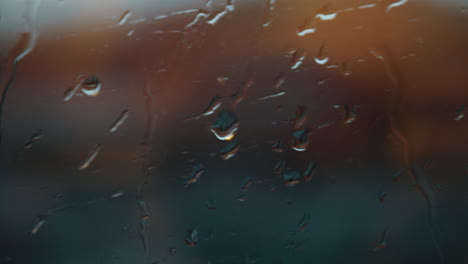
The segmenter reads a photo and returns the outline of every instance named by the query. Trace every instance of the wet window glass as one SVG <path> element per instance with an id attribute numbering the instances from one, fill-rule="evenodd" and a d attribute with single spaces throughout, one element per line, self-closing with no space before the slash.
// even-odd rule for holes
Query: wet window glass
<path id="1" fill-rule="evenodd" d="M 0 263 L 143 263 L 152 264 L 373 263 L 468 263 L 468 117 L 468 0 L 169 0 L 147 1 L 115 0 L 2 0 L 0 10 Z"/>

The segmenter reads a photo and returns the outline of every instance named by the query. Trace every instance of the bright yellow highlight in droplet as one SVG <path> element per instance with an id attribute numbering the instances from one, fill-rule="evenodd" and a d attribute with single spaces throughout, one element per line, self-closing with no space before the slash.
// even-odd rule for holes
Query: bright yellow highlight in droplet
<path id="1" fill-rule="evenodd" d="M 228 141 L 232 140 L 235 136 L 235 134 L 233 133 L 225 137 L 225 140 Z"/>

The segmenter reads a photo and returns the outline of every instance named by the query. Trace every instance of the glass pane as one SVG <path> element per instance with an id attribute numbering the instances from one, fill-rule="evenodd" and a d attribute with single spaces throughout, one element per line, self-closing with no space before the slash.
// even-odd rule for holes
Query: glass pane
<path id="1" fill-rule="evenodd" d="M 468 108 L 468 55 L 467 48 L 468 2 L 460 0 L 259 0 L 170 0 L 148 1 L 114 0 L 0 0 L 0 238 L 0 263 L 214 263 L 465 263 L 468 231 L 467 196 L 468 124 L 465 115 Z"/>

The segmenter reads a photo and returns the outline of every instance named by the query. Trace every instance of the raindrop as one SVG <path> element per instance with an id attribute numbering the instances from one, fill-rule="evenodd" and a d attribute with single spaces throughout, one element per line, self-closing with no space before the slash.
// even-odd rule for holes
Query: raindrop
<path id="1" fill-rule="evenodd" d="M 79 170 L 83 170 L 87 169 L 97 156 L 101 148 L 101 144 L 97 144 L 94 149 L 88 156 L 79 168 Z"/>
<path id="2" fill-rule="evenodd" d="M 193 116 L 186 118 L 186 120 L 195 120 L 200 118 L 204 116 L 208 116 L 214 114 L 217 109 L 223 104 L 223 100 L 222 98 L 218 96 L 214 96 L 211 100 L 207 108 L 202 112 Z"/>
<path id="3" fill-rule="evenodd" d="M 306 57 L 306 53 L 305 51 L 301 49 L 297 49 L 294 53 L 292 57 L 291 64 L 291 70 L 295 70 L 299 68 L 302 64 L 304 61 Z"/>
<path id="4" fill-rule="evenodd" d="M 90 76 L 82 82 L 81 87 L 82 92 L 86 95 L 89 96 L 97 96 L 99 93 L 101 88 L 101 84 L 97 77 L 95 76 Z"/>
<path id="5" fill-rule="evenodd" d="M 234 109 L 243 101 L 246 96 L 249 89 L 253 86 L 254 82 L 253 77 L 250 77 L 247 81 L 243 82 L 242 86 L 239 91 L 234 94 L 233 96 L 234 100 L 233 101 L 232 106 Z"/>
<path id="6" fill-rule="evenodd" d="M 283 182 L 285 186 L 291 187 L 295 186 L 300 183 L 301 174 L 298 171 L 294 170 L 292 171 L 290 171 L 283 174 Z"/>
<path id="7" fill-rule="evenodd" d="M 36 217 L 35 222 L 32 229 L 30 233 L 32 235 L 36 235 L 41 228 L 45 223 L 46 221 L 46 217 L 42 215 Z"/>
<path id="8" fill-rule="evenodd" d="M 309 131 L 305 129 L 303 129 L 293 133 L 293 144 L 292 148 L 297 151 L 304 151 L 306 150 L 309 143 Z"/>
<path id="9" fill-rule="evenodd" d="M 184 185 L 186 187 L 197 182 L 201 176 L 205 171 L 205 168 L 203 164 L 199 163 L 196 163 L 192 168 L 192 172 L 190 177 L 186 182 Z"/>
<path id="10" fill-rule="evenodd" d="M 221 112 L 220 112 L 217 119 L 216 119 L 215 123 L 211 128 L 212 133 L 220 140 L 223 141 L 228 141 L 233 139 L 235 135 L 235 133 L 238 129 L 239 125 L 238 119 L 234 113 L 230 111 L 225 110 Z"/>
<path id="11" fill-rule="evenodd" d="M 465 115 L 468 108 L 468 105 L 464 105 L 460 107 L 456 110 L 456 117 L 453 119 L 456 121 L 458 121 L 464 118 Z"/>
<path id="12" fill-rule="evenodd" d="M 215 25 L 222 17 L 226 16 L 229 12 L 233 12 L 235 9 L 234 5 L 232 0 L 227 0 L 226 6 L 225 6 L 224 10 L 220 12 L 215 16 L 211 19 L 207 21 L 208 24 Z"/>
<path id="13" fill-rule="evenodd" d="M 304 178 L 307 182 L 311 180 L 318 166 L 318 164 L 314 162 L 311 161 L 308 165 L 308 167 L 304 170 L 303 175 Z"/>
<path id="14" fill-rule="evenodd" d="M 187 233 L 187 237 L 183 239 L 183 240 L 188 247 L 195 247 L 198 241 L 199 232 L 197 227 L 196 227 L 191 230 L 188 230 Z"/>
<path id="15" fill-rule="evenodd" d="M 401 0 L 397 1 L 393 3 L 388 5 L 386 9 L 386 13 L 389 13 L 393 8 L 401 6 L 407 3 L 409 1 L 407 0 Z"/>
<path id="16" fill-rule="evenodd" d="M 299 105 L 296 109 L 295 117 L 290 121 L 290 123 L 293 127 L 294 129 L 298 129 L 303 126 L 305 122 L 307 117 L 305 113 L 306 113 L 306 107 L 303 105 Z"/>
<path id="17" fill-rule="evenodd" d="M 220 76 L 218 77 L 216 78 L 218 79 L 216 79 L 218 83 L 219 84 L 223 86 L 227 83 L 225 82 L 229 80 L 229 79 L 228 77 Z"/>
<path id="18" fill-rule="evenodd" d="M 76 93 L 81 86 L 81 85 L 85 78 L 84 75 L 79 75 L 76 79 L 74 85 L 65 92 L 64 97 L 64 101 L 69 101 Z"/>
<path id="19" fill-rule="evenodd" d="M 286 162 L 283 160 L 281 160 L 275 165 L 274 169 L 274 173 L 277 174 L 281 174 L 283 172 L 286 167 Z"/>
<path id="20" fill-rule="evenodd" d="M 280 153 L 284 151 L 284 147 L 281 139 L 280 139 L 274 143 L 272 147 L 272 151 L 275 152 Z"/>
<path id="21" fill-rule="evenodd" d="M 353 123 L 355 120 L 356 122 L 357 114 L 357 106 L 355 105 L 349 104 L 345 104 L 344 108 L 345 114 L 345 118 L 344 122 L 345 126 L 347 124 Z"/>
<path id="22" fill-rule="evenodd" d="M 297 36 L 302 37 L 306 35 L 311 34 L 316 32 L 315 21 L 313 17 L 307 17 L 302 25 L 297 28 L 296 32 Z"/>
<path id="23" fill-rule="evenodd" d="M 125 193 L 122 191 L 116 191 L 111 194 L 111 198 L 113 199 L 123 196 Z"/>
<path id="24" fill-rule="evenodd" d="M 253 183 L 253 178 L 251 177 L 247 177 L 243 182 L 242 186 L 241 187 L 241 191 L 246 192 L 248 189 Z"/>
<path id="25" fill-rule="evenodd" d="M 240 148 L 239 144 L 237 140 L 232 140 L 232 141 L 228 143 L 225 147 L 223 147 L 219 153 L 222 159 L 225 160 L 229 159 L 235 155 L 238 151 Z"/>
<path id="26" fill-rule="evenodd" d="M 283 86 L 286 80 L 286 74 L 284 72 L 280 72 L 275 78 L 273 84 L 273 89 L 277 90 Z"/>
<path id="27" fill-rule="evenodd" d="M 325 4 L 317 14 L 315 17 L 316 18 L 321 20 L 324 21 L 332 20 L 336 18 L 337 14 L 337 13 L 334 9 L 331 4 Z"/>
<path id="28" fill-rule="evenodd" d="M 126 120 L 128 118 L 129 112 L 128 110 L 124 110 L 115 121 L 110 129 L 111 134 L 112 133 L 116 131 Z"/>
<path id="29" fill-rule="evenodd" d="M 299 221 L 296 229 L 294 233 L 301 232 L 305 230 L 310 223 L 311 219 L 311 215 L 308 213 L 304 213 L 300 220 Z"/>
<path id="30" fill-rule="evenodd" d="M 316 57 L 314 59 L 317 64 L 322 65 L 326 64 L 327 63 L 329 59 L 327 53 L 327 49 L 325 45 L 322 45 L 319 49 L 319 50 Z"/>
<path id="31" fill-rule="evenodd" d="M 286 91 L 282 90 L 281 91 L 271 94 L 264 96 L 258 99 L 260 101 L 269 99 L 279 97 L 286 94 Z"/>
<path id="32" fill-rule="evenodd" d="M 132 14 L 130 10 L 126 10 L 128 11 L 125 11 L 122 15 L 119 20 L 119 25 L 121 25 L 125 24 L 128 19 L 129 19 Z"/>
<path id="33" fill-rule="evenodd" d="M 236 198 L 237 200 L 241 202 L 245 202 L 247 199 L 247 194 L 243 192 L 241 192 Z"/>
<path id="34" fill-rule="evenodd" d="M 376 245 L 373 250 L 375 252 L 380 250 L 386 248 L 387 244 L 387 240 L 388 232 L 391 226 L 389 224 L 384 230 L 381 235 L 381 237 L 379 241 Z"/>
<path id="35" fill-rule="evenodd" d="M 344 76 L 350 76 L 352 73 L 351 67 L 351 63 L 348 61 L 346 61 L 341 64 L 341 71 Z"/>
<path id="36" fill-rule="evenodd" d="M 24 145 L 25 149 L 30 149 L 32 147 L 33 143 L 41 139 L 42 137 L 42 132 L 41 130 L 37 130 L 31 137 L 29 141 Z"/>

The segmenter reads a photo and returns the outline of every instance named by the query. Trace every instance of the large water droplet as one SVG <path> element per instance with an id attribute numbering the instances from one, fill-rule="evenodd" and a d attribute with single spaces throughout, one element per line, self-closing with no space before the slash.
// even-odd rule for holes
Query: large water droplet
<path id="1" fill-rule="evenodd" d="M 296 32 L 297 36 L 302 37 L 306 35 L 311 34 L 316 32 L 315 19 L 316 18 L 311 17 L 307 17 L 302 25 L 297 28 Z"/>
<path id="2" fill-rule="evenodd" d="M 329 60 L 328 55 L 327 49 L 325 45 L 322 45 L 319 49 L 317 54 L 315 58 L 314 59 L 317 64 L 322 65 L 326 64 L 328 61 Z"/>
<path id="3" fill-rule="evenodd" d="M 235 135 L 235 132 L 238 130 L 239 124 L 238 120 L 236 116 L 233 112 L 227 110 L 223 110 L 225 111 L 220 112 L 214 124 L 211 128 L 212 133 L 220 140 L 223 141 L 228 141 L 233 139 Z"/>
<path id="4" fill-rule="evenodd" d="M 99 93 L 101 88 L 101 84 L 99 80 L 96 76 L 91 76 L 84 80 L 81 85 L 81 89 L 84 94 L 88 96 L 97 96 Z"/>
<path id="5" fill-rule="evenodd" d="M 301 151 L 301 152 L 306 150 L 308 146 L 309 142 L 309 131 L 305 129 L 303 129 L 293 133 L 293 144 L 292 148 L 297 151 Z"/>

